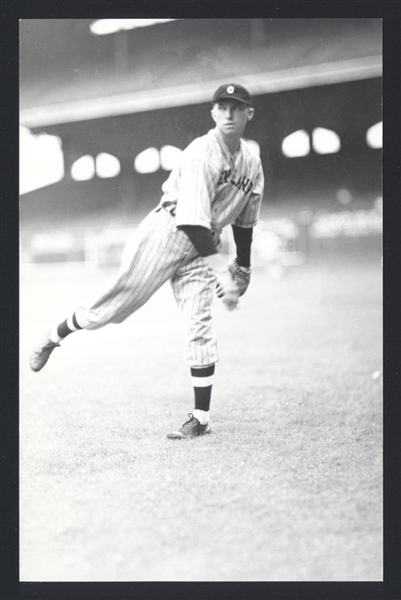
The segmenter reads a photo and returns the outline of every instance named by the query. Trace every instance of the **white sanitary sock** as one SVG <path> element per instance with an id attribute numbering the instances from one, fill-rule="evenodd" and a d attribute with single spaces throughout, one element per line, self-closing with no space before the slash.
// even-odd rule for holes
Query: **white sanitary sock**
<path id="1" fill-rule="evenodd" d="M 209 411 L 205 411 L 197 409 L 196 408 L 193 412 L 194 417 L 203 425 L 205 425 L 209 423 Z"/>

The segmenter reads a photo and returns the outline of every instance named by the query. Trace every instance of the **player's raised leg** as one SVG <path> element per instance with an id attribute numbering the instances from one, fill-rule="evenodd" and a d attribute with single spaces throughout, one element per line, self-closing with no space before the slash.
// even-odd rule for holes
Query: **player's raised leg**
<path id="1" fill-rule="evenodd" d="M 68 319 L 58 324 L 49 331 L 30 355 L 30 365 L 33 371 L 40 371 L 46 364 L 53 350 L 58 347 L 63 339 L 72 333 L 82 329 L 95 330 L 112 323 L 121 323 L 147 302 L 154 293 L 170 278 L 177 269 L 183 256 L 191 250 L 192 246 L 186 235 L 175 228 L 172 216 L 164 210 L 151 212 L 138 228 L 124 250 L 121 267 L 113 282 L 95 301 L 78 307 Z"/>
<path id="2" fill-rule="evenodd" d="M 67 319 L 51 329 L 47 331 L 43 338 L 32 352 L 30 356 L 30 365 L 32 370 L 36 372 L 40 371 L 46 364 L 51 354 L 55 348 L 60 347 L 60 342 L 71 333 L 83 329 L 77 324 L 75 313 Z"/>

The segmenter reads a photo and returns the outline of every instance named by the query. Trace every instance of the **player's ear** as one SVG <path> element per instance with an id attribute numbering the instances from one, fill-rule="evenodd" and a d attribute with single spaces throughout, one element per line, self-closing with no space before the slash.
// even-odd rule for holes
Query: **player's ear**
<path id="1" fill-rule="evenodd" d="M 215 112 L 214 111 L 214 106 L 211 111 L 211 115 L 214 121 L 216 122 Z"/>
<path id="2" fill-rule="evenodd" d="M 251 107 L 249 107 L 248 110 L 248 121 L 249 121 L 253 118 L 254 114 L 254 109 Z"/>

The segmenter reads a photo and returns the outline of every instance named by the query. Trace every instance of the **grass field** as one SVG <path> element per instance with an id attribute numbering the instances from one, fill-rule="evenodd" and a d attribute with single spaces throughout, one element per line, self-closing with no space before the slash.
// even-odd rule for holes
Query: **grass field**
<path id="1" fill-rule="evenodd" d="M 380 257 L 361 258 L 356 255 L 314 261 L 289 271 L 282 279 L 273 280 L 262 267 L 254 270 L 252 283 L 239 311 L 227 314 L 217 302 L 215 324 L 219 337 L 220 356 L 213 395 L 212 434 L 192 441 L 170 441 L 164 434 L 182 424 L 193 405 L 188 368 L 183 362 L 181 319 L 168 286 L 124 324 L 93 332 L 80 332 L 68 338 L 43 371 L 35 375 L 28 368 L 28 353 L 46 328 L 86 297 L 101 289 L 109 273 L 21 276 L 20 475 L 21 581 L 382 581 L 382 345 Z"/>

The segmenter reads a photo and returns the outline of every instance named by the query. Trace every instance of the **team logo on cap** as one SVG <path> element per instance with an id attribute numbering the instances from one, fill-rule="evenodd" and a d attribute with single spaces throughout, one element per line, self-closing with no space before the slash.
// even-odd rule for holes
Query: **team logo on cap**
<path id="1" fill-rule="evenodd" d="M 232 86 L 228 86 L 227 88 L 227 92 L 230 94 L 234 93 L 234 87 Z"/>

